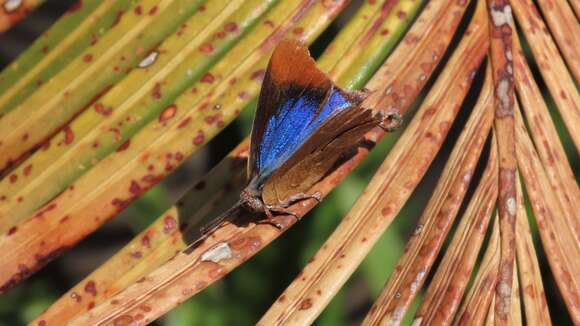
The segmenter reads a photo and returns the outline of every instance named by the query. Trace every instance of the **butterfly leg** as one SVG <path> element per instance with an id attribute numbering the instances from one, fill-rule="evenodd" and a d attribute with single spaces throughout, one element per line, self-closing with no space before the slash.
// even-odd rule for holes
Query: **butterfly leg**
<path id="1" fill-rule="evenodd" d="M 217 229 L 222 226 L 223 222 L 234 219 L 240 213 L 241 209 L 240 201 L 233 206 L 229 209 L 217 217 L 213 219 L 204 225 L 200 229 L 200 233 L 203 238 Z"/>
<path id="2" fill-rule="evenodd" d="M 300 193 L 298 193 L 292 196 L 284 203 L 283 203 L 276 205 L 270 205 L 270 206 L 282 208 L 286 208 L 299 201 L 305 200 L 308 199 L 314 199 L 319 202 L 321 202 L 321 194 L 320 192 L 316 192 L 312 194 Z"/>
<path id="3" fill-rule="evenodd" d="M 285 224 L 277 221 L 273 215 L 272 212 L 280 214 L 290 215 L 299 220 L 299 217 L 293 212 L 288 209 L 291 205 L 299 201 L 310 199 L 314 199 L 321 203 L 321 192 L 316 192 L 312 194 L 300 193 L 296 194 L 290 197 L 286 202 L 274 205 L 264 205 L 264 209 L 267 219 L 257 222 L 260 224 L 264 223 L 269 224 L 279 229 L 283 229 L 285 226 Z"/>
<path id="4" fill-rule="evenodd" d="M 379 125 L 386 132 L 391 132 L 395 131 L 402 125 L 403 119 L 402 115 L 399 112 L 395 111 L 390 111 L 392 112 L 387 112 L 385 115 L 381 114 L 380 119 L 381 121 Z"/>

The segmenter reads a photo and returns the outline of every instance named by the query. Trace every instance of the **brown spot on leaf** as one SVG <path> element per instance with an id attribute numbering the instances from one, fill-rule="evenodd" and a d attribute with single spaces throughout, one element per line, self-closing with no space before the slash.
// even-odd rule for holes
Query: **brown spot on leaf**
<path id="1" fill-rule="evenodd" d="M 10 228 L 7 233 L 8 236 L 13 235 L 17 230 L 17 226 L 14 226 Z"/>
<path id="2" fill-rule="evenodd" d="M 208 43 L 205 43 L 199 47 L 200 52 L 208 54 L 212 53 L 214 50 L 214 46 Z"/>
<path id="3" fill-rule="evenodd" d="M 33 256 L 36 260 L 38 264 L 34 267 L 35 270 L 38 269 L 60 255 L 62 253 L 68 249 L 68 247 L 66 246 L 62 246 L 45 253 L 38 253 Z"/>
<path id="4" fill-rule="evenodd" d="M 420 66 L 421 70 L 426 74 L 429 74 L 433 66 L 432 63 L 428 62 L 424 62 L 426 63 L 421 63 Z"/>
<path id="5" fill-rule="evenodd" d="M 383 216 L 387 216 L 391 214 L 392 212 L 392 208 L 390 206 L 386 206 L 388 207 L 384 207 L 381 211 L 381 213 Z"/>
<path id="6" fill-rule="evenodd" d="M 83 5 L 83 0 L 79 0 L 71 5 L 67 11 L 67 14 L 71 14 L 81 9 Z"/>
<path id="7" fill-rule="evenodd" d="M 242 92 L 238 93 L 238 96 L 241 100 L 245 100 L 249 99 L 250 95 L 249 93 L 245 91 L 240 91 Z"/>
<path id="8" fill-rule="evenodd" d="M 133 195 L 137 195 L 140 194 L 142 190 L 139 184 L 134 180 L 132 180 L 131 183 L 129 190 Z"/>
<path id="9" fill-rule="evenodd" d="M 130 139 L 127 140 L 122 144 L 118 147 L 116 151 L 119 152 L 121 152 L 127 149 L 130 145 Z"/>
<path id="10" fill-rule="evenodd" d="M 72 143 L 74 140 L 75 136 L 71 128 L 68 125 L 63 128 L 64 134 L 65 132 L 64 144 L 68 145 Z"/>
<path id="11" fill-rule="evenodd" d="M 122 136 L 121 132 L 118 128 L 114 127 L 115 128 L 110 128 L 109 131 L 113 133 L 115 141 L 116 142 L 120 141 L 122 138 Z"/>
<path id="12" fill-rule="evenodd" d="M 128 205 L 128 201 L 118 198 L 114 198 L 111 202 L 112 205 L 117 207 L 122 208 L 126 207 Z"/>
<path id="13" fill-rule="evenodd" d="M 300 27 L 297 27 L 293 29 L 293 33 L 296 35 L 300 35 L 304 32 L 304 28 Z"/>
<path id="14" fill-rule="evenodd" d="M 141 240 L 142 245 L 147 248 L 151 248 L 151 240 L 149 234 L 147 234 L 143 236 Z"/>
<path id="15" fill-rule="evenodd" d="M 183 23 L 179 28 L 177 32 L 176 33 L 177 37 L 178 36 L 184 35 L 183 34 L 187 28 L 187 24 L 185 23 Z"/>
<path id="16" fill-rule="evenodd" d="M 98 42 L 98 38 L 96 34 L 92 33 L 90 36 L 90 45 L 94 45 Z"/>
<path id="17" fill-rule="evenodd" d="M 265 72 L 265 71 L 263 68 L 252 73 L 251 77 L 249 78 L 252 80 L 262 80 L 264 76 Z"/>
<path id="18" fill-rule="evenodd" d="M 140 309 L 145 312 L 150 312 L 152 310 L 151 307 L 147 306 L 149 305 L 142 304 L 139 306 L 139 310 Z"/>
<path id="19" fill-rule="evenodd" d="M 204 143 L 205 137 L 203 131 L 199 130 L 196 136 L 194 137 L 193 142 L 194 145 L 200 145 Z"/>
<path id="20" fill-rule="evenodd" d="M 212 83 L 215 79 L 215 78 L 211 73 L 207 73 L 203 75 L 200 81 L 204 83 Z"/>
<path id="21" fill-rule="evenodd" d="M 49 149 L 51 144 L 50 139 L 46 141 L 42 144 L 42 150 L 45 151 Z"/>
<path id="22" fill-rule="evenodd" d="M 312 306 L 312 300 L 310 298 L 306 298 L 300 303 L 299 310 L 307 310 L 311 308 Z"/>
<path id="23" fill-rule="evenodd" d="M 265 20 L 263 24 L 272 28 L 276 25 L 272 22 L 274 21 L 269 20 Z"/>
<path id="24" fill-rule="evenodd" d="M 224 28 L 226 31 L 231 33 L 234 32 L 238 31 L 238 25 L 234 22 L 230 22 L 226 24 L 225 24 Z"/>
<path id="25" fill-rule="evenodd" d="M 204 121 L 208 124 L 210 125 L 218 121 L 221 116 L 221 114 L 219 113 L 217 114 L 208 116 L 204 118 Z"/>
<path id="26" fill-rule="evenodd" d="M 94 280 L 93 282 L 92 280 L 87 282 L 84 288 L 84 291 L 92 295 L 92 296 L 96 296 L 97 294 L 96 286 Z"/>
<path id="27" fill-rule="evenodd" d="M 167 234 L 171 232 L 177 228 L 177 223 L 174 217 L 170 215 L 167 215 L 164 219 L 164 223 L 163 232 Z"/>
<path id="28" fill-rule="evenodd" d="M 45 213 L 52 210 L 56 208 L 57 204 L 56 203 L 52 203 L 47 206 L 39 210 L 35 215 L 35 217 L 42 217 L 44 214 Z"/>
<path id="29" fill-rule="evenodd" d="M 108 108 L 103 105 L 104 104 L 98 103 L 94 105 L 94 108 L 96 112 L 104 116 L 109 116 L 112 112 L 112 108 Z"/>
<path id="30" fill-rule="evenodd" d="M 191 116 L 189 116 L 185 118 L 177 125 L 178 129 L 180 129 L 186 126 L 190 123 L 192 119 Z"/>
<path id="31" fill-rule="evenodd" d="M 134 321 L 133 317 L 132 317 L 129 315 L 122 315 L 113 320 L 113 325 L 116 326 L 127 326 L 132 325 L 132 324 Z"/>
<path id="32" fill-rule="evenodd" d="M 207 109 L 208 108 L 210 103 L 206 101 L 207 102 L 202 103 L 199 107 L 199 111 L 203 111 Z"/>
<path id="33" fill-rule="evenodd" d="M 162 96 L 161 89 L 161 85 L 160 83 L 156 83 L 152 90 L 152 96 L 155 100 L 159 100 Z"/>
<path id="34" fill-rule="evenodd" d="M 161 178 L 152 174 L 150 174 L 143 176 L 141 179 L 142 181 L 150 183 L 157 183 Z"/>
<path id="35" fill-rule="evenodd" d="M 167 121 L 175 116 L 177 110 L 177 106 L 175 104 L 171 104 L 162 111 L 159 116 L 159 122 L 162 123 L 163 123 Z"/>

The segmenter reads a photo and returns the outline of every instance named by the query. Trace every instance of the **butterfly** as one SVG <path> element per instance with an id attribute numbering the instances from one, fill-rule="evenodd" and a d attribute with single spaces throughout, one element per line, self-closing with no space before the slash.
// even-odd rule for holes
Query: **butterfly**
<path id="1" fill-rule="evenodd" d="M 295 40 L 282 40 L 275 49 L 269 62 L 263 81 L 251 134 L 251 141 L 247 172 L 249 182 L 240 195 L 240 199 L 233 209 L 241 208 L 252 213 L 265 213 L 269 219 L 274 213 L 293 214 L 288 209 L 291 205 L 302 200 L 312 198 L 320 200 L 320 193 L 308 193 L 312 186 L 327 174 L 345 151 L 353 147 L 368 131 L 379 125 L 390 132 L 400 124 L 402 118 L 396 113 L 383 114 L 360 106 L 365 97 L 365 92 L 348 92 L 336 86 L 325 73 L 318 69 L 307 48 L 301 43 Z M 210 223 L 204 230 L 210 230 L 220 223 L 232 209 Z"/>

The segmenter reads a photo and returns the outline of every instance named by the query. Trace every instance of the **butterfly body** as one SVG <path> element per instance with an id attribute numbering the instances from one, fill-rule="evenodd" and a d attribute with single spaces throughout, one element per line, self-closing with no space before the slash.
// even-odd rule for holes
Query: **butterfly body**
<path id="1" fill-rule="evenodd" d="M 380 115 L 359 107 L 364 98 L 360 92 L 346 92 L 335 85 L 328 76 L 317 68 L 306 47 L 296 41 L 286 40 L 281 42 L 273 53 L 264 78 L 252 131 L 250 156 L 248 167 L 249 184 L 241 194 L 240 202 L 245 209 L 254 212 L 264 212 L 271 217 L 270 211 L 287 212 L 285 208 L 297 201 L 308 198 L 320 199 L 318 194 L 305 193 L 324 176 L 344 151 L 355 143 L 368 131 L 380 123 Z"/>
<path id="2" fill-rule="evenodd" d="M 344 91 L 334 84 L 325 73 L 317 68 L 306 47 L 297 41 L 284 40 L 275 49 L 265 73 L 252 130 L 250 153 L 248 164 L 248 186 L 241 192 L 239 202 L 234 208 L 212 222 L 212 229 L 232 211 L 241 208 L 252 213 L 265 213 L 268 217 L 272 217 L 272 212 L 292 214 L 287 208 L 294 203 L 303 199 L 314 198 L 320 200 L 320 194 L 308 192 L 312 186 L 327 174 L 345 151 L 354 146 L 368 131 L 386 122 L 383 113 L 360 107 L 365 93 Z"/>

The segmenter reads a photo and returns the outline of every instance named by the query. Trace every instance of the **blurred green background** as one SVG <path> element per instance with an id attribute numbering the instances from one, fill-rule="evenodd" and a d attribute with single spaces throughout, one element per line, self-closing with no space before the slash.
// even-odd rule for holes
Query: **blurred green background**
<path id="1" fill-rule="evenodd" d="M 388 152 L 398 134 L 394 134 L 386 138 L 352 174 L 319 205 L 298 224 L 248 262 L 223 279 L 155 323 L 159 325 L 253 325 L 298 273 L 331 233 L 352 205 Z M 156 217 L 162 213 L 200 177 L 219 161 L 250 132 L 254 109 L 251 105 L 239 118 L 216 137 L 209 145 L 192 157 L 161 184 L 153 188 L 118 217 L 105 225 L 78 245 L 0 299 L 0 325 L 19 325 L 31 320 L 60 296 L 111 256 Z M 444 164 L 477 96 L 478 85 L 482 83 L 480 76 L 440 153 L 412 197 L 394 222 L 359 268 L 317 321 L 317 325 L 354 325 L 359 323 L 366 314 L 395 265 L 414 226 L 429 198 Z M 69 0 L 48 1 L 6 34 L 0 35 L 0 68 L 4 67 L 20 53 L 64 12 L 73 1 Z M 548 265 L 536 237 L 536 241 L 548 300 L 553 321 L 557 325 L 569 322 L 566 311 L 550 273 Z M 360 1 L 353 1 L 311 48 L 313 55 L 317 57 L 358 7 Z M 573 167 L 578 176 L 578 157 L 569 140 L 558 115 L 556 119 Z M 408 315 L 405 324 L 411 324 Z M 414 312 L 416 303 L 409 313 Z"/>

